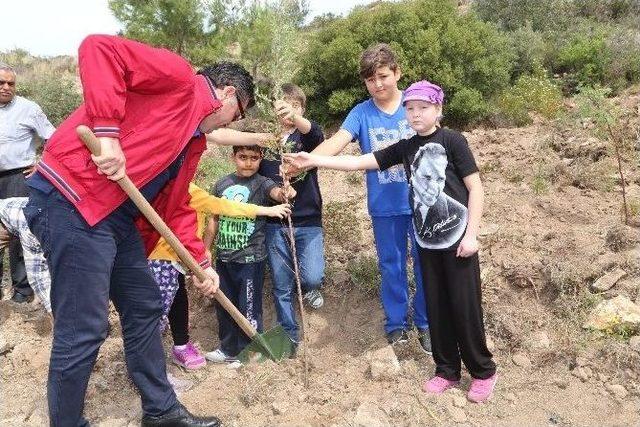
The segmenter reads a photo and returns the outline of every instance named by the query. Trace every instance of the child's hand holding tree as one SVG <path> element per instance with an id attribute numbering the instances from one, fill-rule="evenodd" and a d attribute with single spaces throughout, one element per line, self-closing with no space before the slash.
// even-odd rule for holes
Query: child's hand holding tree
<path id="1" fill-rule="evenodd" d="M 284 203 L 279 205 L 264 207 L 260 207 L 257 213 L 259 215 L 267 216 L 281 219 L 285 218 L 291 214 L 291 207 L 288 203 Z"/>
<path id="2" fill-rule="evenodd" d="M 283 100 L 275 100 L 274 105 L 275 111 L 277 116 L 286 121 L 293 122 L 294 118 L 297 113 L 296 108 L 289 103 Z"/>

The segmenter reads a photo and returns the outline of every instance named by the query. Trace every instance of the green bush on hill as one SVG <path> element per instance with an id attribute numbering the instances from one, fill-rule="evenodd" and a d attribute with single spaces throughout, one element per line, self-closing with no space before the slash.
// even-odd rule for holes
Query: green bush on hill
<path id="1" fill-rule="evenodd" d="M 309 92 L 309 107 L 311 116 L 325 121 L 338 120 L 355 104 L 368 96 L 358 75 L 359 55 L 367 46 L 380 42 L 390 43 L 398 55 L 403 73 L 400 88 L 416 80 L 427 79 L 441 85 L 452 108 L 445 107 L 446 123 L 463 125 L 483 118 L 488 110 L 484 100 L 500 92 L 508 86 L 515 57 L 507 37 L 499 32 L 493 25 L 482 22 L 473 15 L 460 15 L 453 2 L 430 0 L 413 0 L 399 3 L 381 3 L 358 9 L 344 19 L 333 21 L 312 35 L 308 49 L 303 56 L 298 80 Z"/>

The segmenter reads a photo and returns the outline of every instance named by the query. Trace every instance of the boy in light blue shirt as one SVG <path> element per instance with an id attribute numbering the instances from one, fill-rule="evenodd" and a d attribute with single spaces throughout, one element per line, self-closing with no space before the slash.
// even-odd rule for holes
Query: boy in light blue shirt
<path id="1" fill-rule="evenodd" d="M 421 346 L 429 354 L 431 350 L 423 287 L 413 232 L 406 174 L 399 164 L 385 171 L 370 171 L 366 172 L 368 207 L 372 221 L 381 278 L 381 296 L 385 317 L 385 331 L 389 343 L 394 344 L 408 341 L 409 288 L 407 274 L 407 248 L 410 240 L 416 284 L 416 293 L 413 303 L 413 322 L 417 328 Z M 355 106 L 349 113 L 340 130 L 313 150 L 313 154 L 335 155 L 341 152 L 349 142 L 357 140 L 363 154 L 382 149 L 416 134 L 408 124 L 403 105 L 403 92 L 397 88 L 401 73 L 393 52 L 387 44 L 376 44 L 363 51 L 360 62 L 360 76 L 364 81 L 371 98 Z"/>

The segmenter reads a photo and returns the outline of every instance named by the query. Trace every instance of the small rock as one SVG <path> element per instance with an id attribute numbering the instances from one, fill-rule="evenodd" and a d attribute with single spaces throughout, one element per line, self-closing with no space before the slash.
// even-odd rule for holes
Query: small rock
<path id="1" fill-rule="evenodd" d="M 401 364 L 402 372 L 408 377 L 413 377 L 418 376 L 420 368 L 419 368 L 418 364 L 415 359 L 409 359 L 401 362 Z"/>
<path id="2" fill-rule="evenodd" d="M 459 395 L 453 395 L 452 398 L 452 403 L 454 407 L 461 408 L 465 407 L 467 403 L 467 401 L 466 397 Z"/>
<path id="3" fill-rule="evenodd" d="M 12 350 L 15 346 L 15 344 L 7 341 L 6 339 L 2 338 L 0 338 L 0 355 L 3 355 L 7 353 Z"/>
<path id="4" fill-rule="evenodd" d="M 377 405 L 370 403 L 363 403 L 358 408 L 355 416 L 353 420 L 353 424 L 358 427 L 391 427 L 391 424 L 387 416 Z"/>
<path id="5" fill-rule="evenodd" d="M 627 379 L 631 379 L 635 380 L 638 378 L 638 374 L 633 370 L 628 368 L 624 370 Z"/>
<path id="6" fill-rule="evenodd" d="M 520 353 L 516 353 L 512 356 L 512 360 L 515 365 L 521 367 L 526 368 L 530 368 L 531 366 L 531 362 L 527 355 L 519 352 Z"/>
<path id="7" fill-rule="evenodd" d="M 489 351 L 493 353 L 496 349 L 496 346 L 494 340 L 490 337 L 486 337 L 486 344 Z"/>
<path id="8" fill-rule="evenodd" d="M 273 412 L 276 415 L 281 415 L 285 413 L 288 409 L 289 407 L 288 403 L 280 401 L 276 401 L 271 404 Z"/>
<path id="9" fill-rule="evenodd" d="M 580 356 L 579 356 L 575 358 L 576 366 L 587 366 L 589 365 L 589 361 L 587 358 Z"/>
<path id="10" fill-rule="evenodd" d="M 610 384 L 605 386 L 606 389 L 615 397 L 621 400 L 627 398 L 628 394 L 627 390 L 621 385 L 617 384 Z"/>
<path id="11" fill-rule="evenodd" d="M 597 376 L 598 380 L 601 382 L 606 383 L 609 379 L 609 378 L 606 374 L 602 373 L 598 373 Z"/>
<path id="12" fill-rule="evenodd" d="M 583 366 L 579 366 L 577 367 L 571 371 L 572 375 L 579 379 L 583 382 L 587 382 L 592 376 L 593 375 L 592 371 L 589 367 Z"/>
<path id="13" fill-rule="evenodd" d="M 527 347 L 531 350 L 545 350 L 550 348 L 551 342 L 548 335 L 546 331 L 538 331 L 533 333 L 527 342 Z"/>
<path id="14" fill-rule="evenodd" d="M 604 331 L 616 331 L 620 330 L 629 331 L 635 331 L 640 330 L 640 307 L 624 296 L 620 295 L 609 300 L 601 302 L 590 314 L 582 328 Z"/>
<path id="15" fill-rule="evenodd" d="M 629 341 L 629 345 L 631 348 L 632 349 L 640 353 L 640 336 L 633 336 Z"/>
<path id="16" fill-rule="evenodd" d="M 554 381 L 554 385 L 555 385 L 559 388 L 564 390 L 565 389 L 568 387 L 569 383 L 567 380 L 563 379 L 557 379 Z"/>
<path id="17" fill-rule="evenodd" d="M 603 292 L 608 290 L 612 288 L 619 280 L 627 275 L 625 271 L 619 268 L 616 268 L 598 279 L 591 286 L 591 290 L 594 292 Z"/>
<path id="18" fill-rule="evenodd" d="M 372 378 L 376 380 L 391 379 L 395 379 L 400 371 L 400 365 L 393 349 L 390 345 L 368 354 L 368 358 L 370 363 L 370 370 Z"/>
<path id="19" fill-rule="evenodd" d="M 517 396 L 513 393 L 507 393 L 504 397 L 504 399 L 508 401 L 513 403 L 514 402 L 517 400 Z"/>
<path id="20" fill-rule="evenodd" d="M 447 411 L 452 421 L 453 421 L 457 423 L 463 423 L 467 422 L 467 416 L 465 412 L 460 408 L 453 406 L 447 406 Z"/>

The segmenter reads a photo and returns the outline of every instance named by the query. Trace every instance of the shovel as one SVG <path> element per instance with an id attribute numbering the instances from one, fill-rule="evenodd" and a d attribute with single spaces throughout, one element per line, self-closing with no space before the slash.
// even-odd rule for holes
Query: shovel
<path id="1" fill-rule="evenodd" d="M 231 316 L 251 340 L 249 344 L 238 356 L 239 360 L 244 363 L 255 358 L 262 360 L 267 358 L 277 362 L 293 354 L 293 343 L 289 338 L 283 328 L 279 325 L 262 334 L 258 333 L 245 316 L 244 317 L 222 291 L 218 290 L 213 296 Z M 201 281 L 205 281 L 208 277 L 203 269 L 160 217 L 126 174 L 117 182 L 141 212 L 177 254 L 181 260 L 196 276 Z M 76 131 L 80 138 L 94 155 L 99 155 L 101 147 L 98 139 L 86 125 L 77 126 Z"/>

